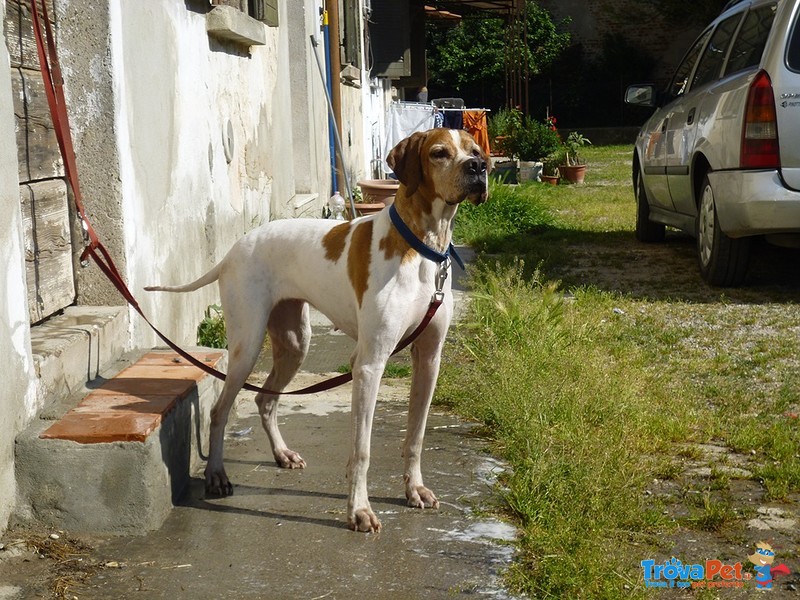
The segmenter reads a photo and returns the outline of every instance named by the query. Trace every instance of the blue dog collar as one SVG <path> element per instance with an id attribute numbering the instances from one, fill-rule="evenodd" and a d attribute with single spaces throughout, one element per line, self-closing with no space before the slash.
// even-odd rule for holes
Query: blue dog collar
<path id="1" fill-rule="evenodd" d="M 465 271 L 465 265 L 451 242 L 446 252 L 442 253 L 424 244 L 411 230 L 402 219 L 398 213 L 394 204 L 389 207 L 389 213 L 392 223 L 407 243 L 416 251 L 425 258 L 434 262 L 443 263 L 451 256 L 461 269 Z"/>

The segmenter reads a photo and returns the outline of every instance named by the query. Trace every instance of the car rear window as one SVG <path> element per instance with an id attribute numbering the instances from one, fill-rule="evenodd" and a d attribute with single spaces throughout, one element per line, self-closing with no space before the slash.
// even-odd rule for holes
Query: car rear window
<path id="1" fill-rule="evenodd" d="M 787 51 L 787 63 L 790 68 L 795 71 L 800 71 L 800 15 L 795 20 Z"/>
<path id="2" fill-rule="evenodd" d="M 760 63 L 763 52 L 766 45 L 776 12 L 777 3 L 772 3 L 752 10 L 748 13 L 737 37 L 733 45 L 726 69 L 725 75 L 733 73 L 756 66 Z"/>
<path id="3" fill-rule="evenodd" d="M 693 88 L 715 80 L 720 77 L 723 63 L 734 32 L 741 19 L 741 14 L 737 14 L 719 23 L 712 36 L 705 50 L 696 70 L 692 85 Z"/>

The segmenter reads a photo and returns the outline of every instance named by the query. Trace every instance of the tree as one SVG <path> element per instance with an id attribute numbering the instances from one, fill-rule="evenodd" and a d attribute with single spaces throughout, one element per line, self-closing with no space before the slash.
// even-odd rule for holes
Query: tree
<path id="1" fill-rule="evenodd" d="M 565 23 L 556 25 L 547 11 L 531 0 L 527 1 L 527 45 L 522 44 L 521 40 L 506 40 L 507 25 L 503 19 L 493 17 L 465 16 L 457 26 L 447 29 L 429 24 L 427 31 L 427 57 L 429 76 L 429 87 L 493 102 L 498 106 L 503 103 L 505 84 L 505 68 L 509 42 L 514 56 L 527 65 L 530 75 L 538 74 L 552 63 L 568 45 L 570 38 L 568 33 L 558 31 Z"/>

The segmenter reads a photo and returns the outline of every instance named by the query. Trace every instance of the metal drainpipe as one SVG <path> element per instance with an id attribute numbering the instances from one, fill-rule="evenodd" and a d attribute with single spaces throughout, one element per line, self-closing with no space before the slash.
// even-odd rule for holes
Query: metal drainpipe
<path id="1" fill-rule="evenodd" d="M 328 120 L 329 126 L 329 145 L 331 161 L 331 195 L 339 191 L 337 173 L 337 158 L 334 128 L 336 125 L 333 117 L 333 113 L 331 113 Z M 328 97 L 331 97 L 333 79 L 330 52 L 330 37 L 328 15 L 327 9 L 323 13 L 323 32 L 325 47 L 325 58 L 327 75 L 326 82 Z"/>
<path id="2" fill-rule="evenodd" d="M 342 136 L 341 95 L 340 75 L 341 71 L 340 46 L 339 9 L 339 0 L 326 0 L 326 9 L 328 14 L 329 24 L 328 46 L 330 54 L 331 90 L 331 102 L 333 109 L 335 124 L 338 134 L 340 140 Z M 337 156 L 336 163 L 339 177 L 342 177 L 344 173 L 344 167 L 342 156 Z"/>

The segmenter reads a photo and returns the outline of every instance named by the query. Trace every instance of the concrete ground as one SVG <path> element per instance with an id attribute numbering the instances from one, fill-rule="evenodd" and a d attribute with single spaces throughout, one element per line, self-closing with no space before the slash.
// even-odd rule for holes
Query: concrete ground
<path id="1" fill-rule="evenodd" d="M 474 435 L 474 426 L 435 409 L 429 420 L 423 463 L 424 480 L 442 502 L 438 511 L 406 508 L 403 489 L 401 447 L 404 435 L 409 380 L 384 380 L 376 411 L 369 482 L 372 506 L 384 525 L 379 535 L 349 532 L 345 516 L 347 485 L 345 477 L 350 433 L 350 385 L 321 394 L 287 399 L 281 412 L 282 430 L 289 446 L 301 453 L 308 465 L 304 470 L 283 470 L 276 467 L 250 395 L 243 392 L 227 431 L 226 468 L 235 486 L 233 497 L 205 499 L 201 472 L 196 474 L 182 503 L 173 509 L 160 530 L 141 536 L 80 538 L 90 547 L 77 561 L 70 561 L 74 574 L 61 561 L 50 558 L 35 560 L 36 554 L 13 543 L 21 532 L 11 530 L 4 538 L 5 550 L 0 550 L 0 600 L 48 597 L 59 581 L 67 586 L 62 598 L 130 598 L 446 598 L 465 594 L 508 598 L 498 575 L 512 561 L 515 529 L 485 514 L 495 500 L 492 489 L 502 465 L 482 451 L 486 443 Z M 321 374 L 347 363 L 354 343 L 318 318 L 310 355 L 292 388 L 321 379 Z M 78 582 L 81 566 L 92 565 L 83 583 Z M 60 532 L 65 541 L 70 532 Z M 268 370 L 268 359 L 260 367 Z"/>

